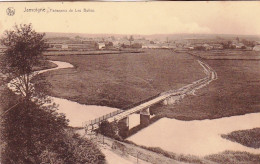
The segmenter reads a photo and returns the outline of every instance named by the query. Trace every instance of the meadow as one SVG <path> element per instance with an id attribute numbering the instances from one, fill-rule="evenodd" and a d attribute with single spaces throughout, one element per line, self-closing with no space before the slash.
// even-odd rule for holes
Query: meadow
<path id="1" fill-rule="evenodd" d="M 207 63 L 216 71 L 218 75 L 218 79 L 214 81 L 207 86 L 195 92 L 196 95 L 189 95 L 182 99 L 181 102 L 174 105 L 162 106 L 164 105 L 159 105 L 153 108 L 153 112 L 159 117 L 163 117 L 174 118 L 181 120 L 193 120 L 212 119 L 231 116 L 238 115 L 242 115 L 248 113 L 254 113 L 260 111 L 260 74 L 260 60 L 203 60 Z"/>
<path id="2" fill-rule="evenodd" d="M 201 51 L 189 51 L 189 53 L 195 56 L 197 56 L 204 59 L 213 60 L 260 60 L 260 52 L 248 50 L 234 49 L 226 49 L 224 50 L 219 50 Z"/>
<path id="3" fill-rule="evenodd" d="M 75 55 L 53 56 L 48 56 L 48 59 L 68 62 L 75 66 L 71 69 L 66 69 L 49 72 L 43 74 L 50 83 L 52 87 L 49 93 L 51 96 L 63 98 L 78 102 L 78 103 L 90 105 L 98 105 L 122 108 L 126 107 L 132 104 L 148 98 L 165 91 L 179 88 L 205 76 L 202 68 L 192 56 L 185 54 L 176 53 L 170 50 L 160 49 L 156 50 L 147 50 L 142 53 L 107 54 L 103 55 Z"/>

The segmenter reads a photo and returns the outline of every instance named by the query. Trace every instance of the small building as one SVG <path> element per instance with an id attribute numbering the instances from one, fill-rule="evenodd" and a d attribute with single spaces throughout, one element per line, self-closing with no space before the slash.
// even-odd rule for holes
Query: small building
<path id="1" fill-rule="evenodd" d="M 253 47 L 253 51 L 260 51 L 260 45 L 257 45 Z"/>
<path id="2" fill-rule="evenodd" d="M 203 46 L 205 50 L 209 50 L 213 49 L 213 46 L 209 46 L 211 45 L 204 43 L 206 44 L 201 45 Z"/>
<path id="3" fill-rule="evenodd" d="M 213 48 L 213 49 L 218 50 L 223 49 L 223 45 L 221 44 L 212 44 Z"/>
<path id="4" fill-rule="evenodd" d="M 245 46 L 244 45 L 243 43 L 237 43 L 233 45 L 236 47 L 234 48 L 240 49 Z"/>
<path id="5" fill-rule="evenodd" d="M 71 41 L 67 42 L 47 42 L 46 44 L 48 48 L 49 51 L 53 50 L 57 51 L 68 50 L 79 51 L 94 50 L 98 49 L 98 44 L 96 42 L 92 41 Z"/>
<path id="6" fill-rule="evenodd" d="M 98 49 L 102 49 L 105 48 L 105 43 L 98 43 Z"/>
<path id="7" fill-rule="evenodd" d="M 69 48 L 68 44 L 62 44 L 61 47 L 61 49 L 68 49 Z"/>

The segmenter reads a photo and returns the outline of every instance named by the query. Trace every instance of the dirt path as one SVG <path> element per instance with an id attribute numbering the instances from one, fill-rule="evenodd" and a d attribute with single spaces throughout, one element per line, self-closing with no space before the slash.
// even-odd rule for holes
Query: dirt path
<path id="1" fill-rule="evenodd" d="M 113 139 L 106 137 L 101 136 L 103 135 L 94 136 L 96 135 L 90 136 L 88 136 L 84 135 L 84 130 L 78 130 L 77 132 L 82 136 L 86 138 L 90 139 L 94 142 L 99 145 L 103 153 L 108 155 L 110 154 L 114 156 L 116 157 L 114 158 L 122 158 L 121 161 L 127 160 L 131 163 L 136 163 L 143 164 L 151 163 L 154 164 L 184 164 L 184 162 L 177 161 L 175 160 L 162 155 L 142 148 L 134 145 L 122 142 L 117 141 Z M 113 159 L 110 159 L 108 156 L 107 161 L 108 159 L 112 160 L 113 163 Z M 121 162 L 116 162 L 119 163 Z"/>

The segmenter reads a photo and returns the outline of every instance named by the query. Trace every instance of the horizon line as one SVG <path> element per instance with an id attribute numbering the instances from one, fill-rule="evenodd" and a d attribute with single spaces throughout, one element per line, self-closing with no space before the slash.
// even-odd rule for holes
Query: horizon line
<path id="1" fill-rule="evenodd" d="M 69 34 L 77 34 L 94 35 L 125 35 L 129 36 L 134 35 L 132 36 L 137 35 L 145 36 L 160 35 L 230 35 L 247 36 L 259 36 L 260 38 L 260 34 L 239 34 L 223 33 L 161 33 L 145 34 L 131 34 L 115 33 L 91 33 L 75 32 L 38 32 L 41 33 L 52 33 Z"/>

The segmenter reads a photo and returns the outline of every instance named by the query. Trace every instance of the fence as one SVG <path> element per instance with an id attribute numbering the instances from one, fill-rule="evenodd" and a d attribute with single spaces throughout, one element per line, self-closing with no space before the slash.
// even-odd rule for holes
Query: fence
<path id="1" fill-rule="evenodd" d="M 156 94 L 156 95 L 143 100 L 136 103 L 130 105 L 124 108 L 122 109 L 124 110 L 120 110 L 120 109 L 116 111 L 110 113 L 102 116 L 93 120 L 87 121 L 88 122 L 83 122 L 82 128 L 83 127 L 84 127 L 88 125 L 93 125 L 101 122 L 108 119 L 109 118 L 121 113 L 127 111 L 127 110 L 137 106 L 143 103 L 158 97 L 160 96 L 160 94 Z"/>
<path id="2" fill-rule="evenodd" d="M 136 103 L 134 103 L 128 106 L 123 108 L 124 112 L 125 111 L 129 109 L 133 108 L 144 103 L 156 98 L 160 96 L 160 92 L 159 94 L 157 94 L 153 96 L 146 99 L 144 99 Z"/>

